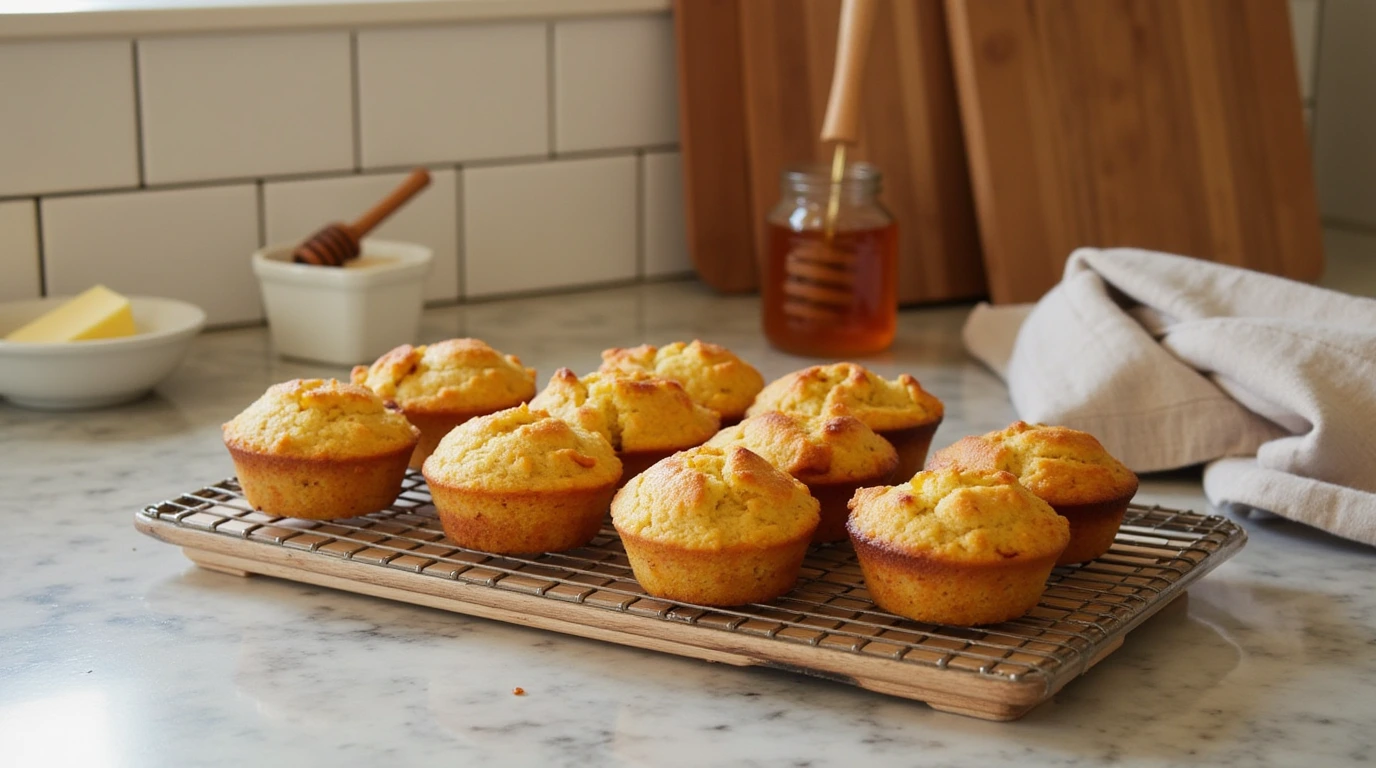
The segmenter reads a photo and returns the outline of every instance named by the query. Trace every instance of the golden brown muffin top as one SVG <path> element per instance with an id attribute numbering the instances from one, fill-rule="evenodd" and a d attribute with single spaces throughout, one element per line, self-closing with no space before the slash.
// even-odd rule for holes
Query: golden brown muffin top
<path id="1" fill-rule="evenodd" d="M 547 386 L 531 402 L 531 407 L 545 409 L 553 415 L 602 434 L 618 451 L 625 453 L 675 450 L 701 444 L 717 431 L 720 424 L 716 413 L 693 402 L 678 382 L 641 373 L 590 373 L 580 378 L 566 367 L 556 372 Z"/>
<path id="2" fill-rule="evenodd" d="M 503 354 L 478 339 L 458 338 L 420 346 L 402 345 L 387 352 L 370 366 L 356 366 L 351 374 L 352 383 L 366 386 L 385 399 L 396 402 L 405 410 L 434 413 L 488 413 L 527 401 L 535 394 L 536 382 L 534 369 L 523 367 L 518 357 Z"/>
<path id="3" fill-rule="evenodd" d="M 612 485 L 621 477 L 622 465 L 611 446 L 600 434 L 579 427 L 523 404 L 509 409 L 471 419 L 450 431 L 424 463 L 423 472 L 426 478 L 466 488 L 495 491 L 548 490 L 580 490 Z"/>
<path id="4" fill-rule="evenodd" d="M 341 459 L 365 457 L 414 448 L 420 433 L 399 412 L 389 409 L 381 398 L 367 388 L 334 380 L 298 379 L 271 386 L 260 398 L 222 427 L 225 443 L 241 450 L 299 458 Z"/>
<path id="5" fill-rule="evenodd" d="M 1012 474 L 999 471 L 965 471 L 945 469 L 919 472 L 908 482 L 895 486 L 860 488 L 849 503 L 851 515 L 846 526 L 852 535 L 901 553 L 970 564 L 996 563 L 1015 558 L 1032 559 L 1057 556 L 1069 542 L 1069 523 L 1045 502 L 1020 485 Z"/>
<path id="6" fill-rule="evenodd" d="M 695 340 L 690 343 L 676 342 L 660 347 L 646 344 L 630 348 L 613 348 L 602 351 L 603 362 L 599 370 L 603 373 L 640 371 L 679 382 L 694 401 L 716 412 L 724 418 L 740 418 L 764 385 L 763 378 L 758 371 L 722 346 Z"/>
<path id="7" fill-rule="evenodd" d="M 731 547 L 764 547 L 811 536 L 819 521 L 819 505 L 802 483 L 773 467 L 769 462 L 743 447 L 698 446 L 669 456 L 635 477 L 618 492 L 611 505 L 613 521 L 619 531 L 661 542 L 698 550 L 718 550 Z"/>
<path id="8" fill-rule="evenodd" d="M 768 384 L 759 394 L 747 412 L 748 417 L 769 411 L 781 411 L 813 416 L 849 415 L 859 419 L 872 429 L 881 432 L 910 428 L 941 421 L 944 411 L 941 401 L 923 389 L 913 376 L 905 374 L 890 382 L 854 363 L 841 363 L 815 366 L 790 373 Z"/>
<path id="9" fill-rule="evenodd" d="M 1139 484 L 1136 475 L 1113 456 L 1090 434 L 1060 426 L 1032 425 L 1018 420 L 1007 428 L 982 435 L 966 437 L 932 455 L 927 464 L 928 469 L 955 467 L 983 470 L 1001 470 L 1013 474 L 1019 482 L 1041 498 L 1054 505 L 1069 505 L 1102 502 L 1134 495 Z"/>
<path id="10" fill-rule="evenodd" d="M 742 445 L 764 458 L 777 468 L 810 485 L 868 481 L 885 477 L 897 466 L 898 458 L 895 448 L 862 422 L 851 416 L 809 417 L 772 411 L 749 418 L 719 432 L 706 444 L 721 447 Z"/>

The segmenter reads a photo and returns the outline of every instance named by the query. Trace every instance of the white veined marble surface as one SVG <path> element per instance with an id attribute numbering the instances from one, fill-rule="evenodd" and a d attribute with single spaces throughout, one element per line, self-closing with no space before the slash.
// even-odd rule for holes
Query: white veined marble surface
<path id="1" fill-rule="evenodd" d="M 61 766 L 306 765 L 594 765 L 598 766 L 809 765 L 1153 766 L 1178 764 L 1339 766 L 1376 759 L 1376 551 L 1276 519 L 1244 519 L 1250 544 L 1173 605 L 1128 636 L 1124 647 L 1019 722 L 997 724 L 938 712 L 916 703 L 788 673 L 714 665 L 266 578 L 244 579 L 198 570 L 176 548 L 139 535 L 131 523 L 136 509 L 232 474 L 218 428 L 272 383 L 299 376 L 345 375 L 345 370 L 280 361 L 270 353 L 264 328 L 203 335 L 185 366 L 152 397 L 132 406 L 86 413 L 42 414 L 0 405 L 0 520 L 7 535 L 0 569 L 0 764 Z M 559 365 L 590 371 L 605 347 L 700 337 L 728 345 L 771 378 L 811 362 L 770 351 L 759 334 L 756 299 L 718 297 L 686 281 L 432 310 L 424 318 L 423 339 L 475 335 L 539 368 L 542 384 Z M 1005 425 L 1014 418 L 1002 384 L 963 354 L 958 335 L 965 307 L 905 311 L 894 349 L 865 363 L 887 376 L 910 371 L 947 403 L 947 416 L 934 445 Z M 1146 479 L 1139 500 L 1205 510 L 1197 475 L 1189 473 Z"/>

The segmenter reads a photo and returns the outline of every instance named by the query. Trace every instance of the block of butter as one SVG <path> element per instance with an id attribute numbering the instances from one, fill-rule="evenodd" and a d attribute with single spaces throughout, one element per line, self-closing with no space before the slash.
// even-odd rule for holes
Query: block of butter
<path id="1" fill-rule="evenodd" d="M 11 342 L 48 343 L 112 338 L 137 334 L 133 318 L 130 301 L 125 297 L 102 286 L 97 285 L 8 334 L 4 339 Z"/>

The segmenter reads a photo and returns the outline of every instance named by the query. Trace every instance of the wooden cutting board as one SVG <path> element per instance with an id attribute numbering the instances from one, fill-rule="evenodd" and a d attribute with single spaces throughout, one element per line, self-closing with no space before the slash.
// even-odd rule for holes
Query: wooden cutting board
<path id="1" fill-rule="evenodd" d="M 997 302 L 1035 301 L 1059 279 L 1066 256 L 1076 247 L 1129 245 L 1180 253 L 1305 280 L 1317 279 L 1322 269 L 1321 232 L 1285 0 L 946 0 L 951 43 L 991 296 Z"/>
<path id="2" fill-rule="evenodd" d="M 779 197 L 778 173 L 786 164 L 830 160 L 830 149 L 818 141 L 834 60 L 840 0 L 675 0 L 681 106 L 680 115 L 690 253 L 703 279 L 718 290 L 736 292 L 756 289 L 765 234 L 764 219 Z M 866 72 L 861 143 L 851 157 L 875 163 L 884 174 L 884 201 L 900 223 L 899 298 L 903 303 L 982 296 L 985 284 L 946 35 L 944 12 L 940 0 L 882 0 L 876 20 Z"/>
<path id="3" fill-rule="evenodd" d="M 702 279 L 717 290 L 729 293 L 752 291 L 757 285 L 754 232 L 758 221 L 753 207 L 742 71 L 738 0 L 674 0 L 679 88 L 680 143 L 683 166 L 686 229 L 691 258 Z"/>

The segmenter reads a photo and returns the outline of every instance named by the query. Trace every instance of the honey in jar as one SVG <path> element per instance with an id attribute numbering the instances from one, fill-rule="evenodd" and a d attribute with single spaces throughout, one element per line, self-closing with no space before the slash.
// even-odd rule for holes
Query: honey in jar
<path id="1" fill-rule="evenodd" d="M 833 227 L 828 227 L 828 206 L 832 188 L 828 169 L 820 166 L 785 169 L 781 178 L 782 198 L 767 217 L 768 250 L 764 267 L 762 299 L 764 331 L 770 343 L 781 350 L 806 356 L 841 357 L 879 352 L 890 346 L 896 332 L 897 286 L 897 227 L 892 217 L 879 201 L 880 174 L 871 164 L 848 164 L 841 182 Z"/>

